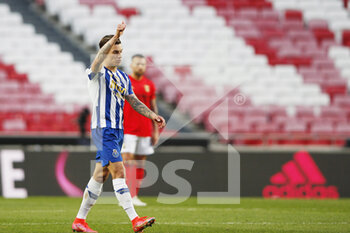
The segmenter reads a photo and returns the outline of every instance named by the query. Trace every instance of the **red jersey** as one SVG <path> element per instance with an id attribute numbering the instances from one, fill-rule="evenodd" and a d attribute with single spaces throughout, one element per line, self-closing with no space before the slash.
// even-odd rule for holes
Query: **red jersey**
<path id="1" fill-rule="evenodd" d="M 124 134 L 130 134 L 135 135 L 141 137 L 148 137 L 152 135 L 152 131 L 153 125 L 152 121 L 138 113 L 132 108 L 128 102 L 125 102 L 124 111 Z M 151 105 L 151 100 L 155 99 L 155 87 L 152 81 L 143 76 L 142 76 L 140 80 L 136 80 L 131 76 L 129 76 L 132 86 L 133 91 L 140 101 L 145 104 L 149 109 Z"/>

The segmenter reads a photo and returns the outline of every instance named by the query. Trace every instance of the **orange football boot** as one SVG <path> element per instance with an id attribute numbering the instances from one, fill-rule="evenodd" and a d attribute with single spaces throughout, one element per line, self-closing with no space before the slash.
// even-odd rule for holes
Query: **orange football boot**
<path id="1" fill-rule="evenodd" d="M 86 222 L 85 219 L 82 219 L 76 218 L 72 225 L 72 228 L 73 232 L 91 232 L 98 233 L 98 232 L 91 229 Z"/>
<path id="2" fill-rule="evenodd" d="M 146 217 L 137 217 L 134 219 L 132 221 L 133 228 L 134 232 L 139 233 L 143 232 L 143 228 L 144 229 L 151 226 L 155 223 L 155 219 L 154 217 L 150 217 L 144 216 Z"/>

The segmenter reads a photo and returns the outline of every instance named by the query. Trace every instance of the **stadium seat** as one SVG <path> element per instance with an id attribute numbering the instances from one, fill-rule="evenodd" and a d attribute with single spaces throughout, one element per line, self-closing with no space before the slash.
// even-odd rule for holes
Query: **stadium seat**
<path id="1" fill-rule="evenodd" d="M 327 29 L 328 27 L 328 22 L 325 20 L 319 19 L 315 19 L 313 20 L 309 20 L 308 23 L 308 27 L 311 29 Z"/>
<path id="2" fill-rule="evenodd" d="M 296 121 L 292 122 L 285 122 L 282 127 L 283 131 L 287 133 L 306 133 L 307 129 L 306 124 L 303 122 L 299 122 Z"/>
<path id="3" fill-rule="evenodd" d="M 336 127 L 335 128 L 335 132 L 339 134 L 343 134 L 348 135 L 350 134 L 350 124 L 347 122 L 341 122 L 343 123 L 338 123 Z"/>
<path id="4" fill-rule="evenodd" d="M 332 124 L 333 123 L 327 122 L 316 122 L 311 125 L 311 127 L 310 132 L 316 134 L 332 134 L 334 132 L 334 128 Z"/>
<path id="5" fill-rule="evenodd" d="M 301 11 L 295 10 L 286 10 L 285 13 L 285 18 L 288 20 L 295 20 L 302 21 L 303 19 L 303 15 Z"/>
<path id="6" fill-rule="evenodd" d="M 251 133 L 252 131 L 252 126 L 250 124 L 246 123 L 232 122 L 230 119 L 229 132 L 232 135 L 243 133 Z"/>

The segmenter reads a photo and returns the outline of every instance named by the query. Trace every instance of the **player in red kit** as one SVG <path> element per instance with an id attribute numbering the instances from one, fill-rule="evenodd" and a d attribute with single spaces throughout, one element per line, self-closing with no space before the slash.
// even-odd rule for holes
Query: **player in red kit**
<path id="1" fill-rule="evenodd" d="M 134 206 L 146 206 L 146 203 L 142 202 L 137 196 L 144 174 L 144 166 L 147 156 L 154 153 L 153 145 L 157 144 L 159 137 L 159 133 L 158 129 L 151 120 L 139 114 L 126 102 L 124 109 L 124 143 L 121 151 L 125 162 L 126 172 L 126 180 L 129 187 Z M 132 87 L 135 94 L 139 100 L 156 113 L 158 112 L 156 102 L 155 87 L 152 81 L 151 81 L 144 76 L 146 69 L 146 59 L 142 54 L 137 54 L 132 57 L 132 61 L 131 65 L 132 73 L 129 77 L 131 81 Z"/>

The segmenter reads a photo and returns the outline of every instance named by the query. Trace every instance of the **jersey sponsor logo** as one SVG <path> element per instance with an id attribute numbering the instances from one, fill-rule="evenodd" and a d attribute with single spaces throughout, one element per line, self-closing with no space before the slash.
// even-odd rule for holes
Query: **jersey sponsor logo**
<path id="1" fill-rule="evenodd" d="M 119 98 L 123 98 L 124 95 L 125 97 L 126 92 L 126 88 L 123 87 L 119 85 L 113 80 L 111 80 L 110 88 L 111 88 L 114 95 Z"/>
<path id="2" fill-rule="evenodd" d="M 147 93 L 150 92 L 150 86 L 146 84 L 145 86 L 144 84 L 144 88 Z"/>
<path id="3" fill-rule="evenodd" d="M 309 153 L 305 151 L 300 151 L 295 154 L 292 160 L 282 165 L 282 171 L 275 174 L 271 176 L 270 181 L 272 185 L 268 185 L 264 187 L 263 192 L 263 197 L 268 198 L 338 198 L 339 194 L 336 186 L 326 186 L 326 179 L 313 159 Z"/>

